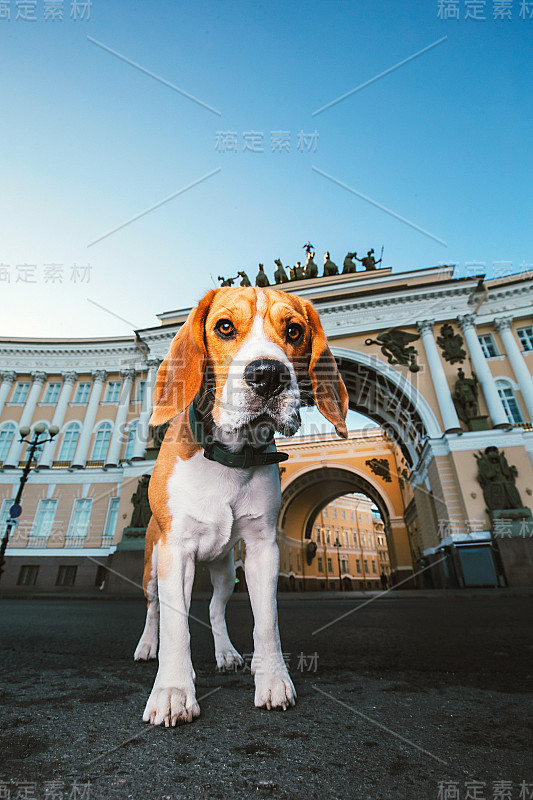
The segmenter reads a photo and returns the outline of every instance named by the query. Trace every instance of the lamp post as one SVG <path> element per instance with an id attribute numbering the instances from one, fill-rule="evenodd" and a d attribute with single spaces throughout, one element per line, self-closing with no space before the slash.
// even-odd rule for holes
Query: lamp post
<path id="1" fill-rule="evenodd" d="M 323 524 L 323 515 L 321 510 L 321 528 L 320 528 L 323 541 L 324 557 L 324 566 L 326 582 L 326 591 L 329 591 L 329 583 L 328 564 L 326 542 L 326 531 Z"/>
<path id="2" fill-rule="evenodd" d="M 340 553 L 341 543 L 339 537 L 338 535 L 334 543 L 334 547 L 338 548 L 337 549 L 338 566 L 339 574 L 339 591 L 343 591 L 342 582 L 342 575 L 341 570 Z"/>
<path id="3" fill-rule="evenodd" d="M 9 516 L 0 549 L 0 578 L 3 571 L 5 563 L 5 555 L 10 536 L 12 529 L 16 523 L 16 519 L 20 516 L 22 509 L 20 502 L 24 488 L 31 470 L 31 465 L 37 448 L 51 441 L 59 432 L 59 428 L 54 425 L 49 427 L 47 438 L 41 438 L 42 434 L 46 434 L 46 425 L 43 423 L 38 423 L 33 430 L 33 440 L 26 438 L 30 435 L 31 430 L 28 426 L 24 426 L 19 429 L 20 437 L 20 442 L 25 442 L 29 444 L 29 452 L 27 452 L 27 460 L 21 476 L 18 490 L 14 502 L 9 511 Z"/>

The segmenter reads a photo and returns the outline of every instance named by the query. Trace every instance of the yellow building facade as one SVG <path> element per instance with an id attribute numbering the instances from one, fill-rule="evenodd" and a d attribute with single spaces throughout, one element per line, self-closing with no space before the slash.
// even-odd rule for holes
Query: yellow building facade
<path id="1" fill-rule="evenodd" d="M 307 546 L 316 540 L 317 517 L 334 499 L 359 492 L 379 508 L 393 583 L 411 586 L 531 585 L 533 578 L 532 537 L 527 522 L 533 491 L 533 276 L 531 272 L 486 281 L 482 275 L 454 279 L 452 266 L 395 273 L 389 269 L 287 283 L 282 288 L 312 301 L 319 312 L 349 394 L 350 408 L 367 416 L 382 429 L 352 433 L 346 442 L 332 436 L 295 438 L 279 444 L 291 454 L 281 475 L 282 507 L 278 524 L 282 561 L 282 588 L 321 586 L 317 553 L 308 565 Z M 0 512 L 3 529 L 18 487 L 27 447 L 18 438 L 20 426 L 56 425 L 61 433 L 38 453 L 22 501 L 23 511 L 10 539 L 2 591 L 58 591 L 96 587 L 119 594 L 141 578 L 142 536 L 132 521 L 143 476 L 150 475 L 156 453 L 149 426 L 152 390 L 158 367 L 190 309 L 181 309 L 158 314 L 158 324 L 125 337 L 78 340 L 0 339 Z M 487 448 L 492 448 L 496 486 L 513 485 L 520 499 L 513 511 L 497 509 L 479 479 Z M 347 575 L 354 586 L 360 586 L 355 551 L 346 546 Z"/>

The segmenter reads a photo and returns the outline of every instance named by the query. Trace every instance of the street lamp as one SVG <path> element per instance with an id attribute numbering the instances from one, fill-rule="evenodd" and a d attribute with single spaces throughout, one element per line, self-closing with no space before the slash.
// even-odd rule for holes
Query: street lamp
<path id="1" fill-rule="evenodd" d="M 326 530 L 323 526 L 323 522 L 322 511 L 321 514 L 321 519 L 322 525 L 320 529 L 321 530 L 321 534 L 323 538 L 324 558 L 324 566 L 326 582 L 326 591 L 329 591 L 329 579 L 328 564 L 326 542 Z"/>
<path id="2" fill-rule="evenodd" d="M 21 476 L 18 490 L 13 504 L 9 510 L 9 517 L 7 523 L 6 530 L 0 548 L 0 578 L 5 565 L 5 554 L 12 529 L 16 523 L 17 518 L 21 515 L 22 509 L 20 502 L 24 487 L 27 481 L 36 449 L 40 446 L 49 442 L 59 433 L 59 428 L 53 425 L 48 428 L 48 433 L 45 423 L 42 422 L 35 425 L 33 432 L 33 440 L 26 438 L 31 434 L 31 429 L 27 426 L 23 426 L 19 429 L 20 437 L 20 442 L 25 442 L 29 444 L 27 452 L 27 460 Z M 47 432 L 49 437 L 43 439 L 40 437 Z"/>
<path id="3" fill-rule="evenodd" d="M 343 590 L 342 583 L 342 575 L 341 570 L 340 553 L 341 543 L 339 537 L 337 536 L 336 540 L 334 543 L 334 547 L 338 548 L 337 549 L 338 566 L 339 574 L 339 590 L 341 591 Z"/>

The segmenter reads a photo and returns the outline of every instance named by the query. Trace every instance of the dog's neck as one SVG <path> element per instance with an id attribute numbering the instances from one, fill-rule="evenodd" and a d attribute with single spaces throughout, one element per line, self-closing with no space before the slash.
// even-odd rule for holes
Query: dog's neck
<path id="1" fill-rule="evenodd" d="M 217 426 L 212 417 L 211 409 L 207 403 L 195 402 L 195 412 L 196 418 L 201 425 L 205 436 L 208 441 L 218 443 L 228 450 L 233 453 L 239 453 L 247 446 L 261 450 L 273 439 L 274 429 L 272 423 L 264 418 L 259 418 L 242 427 L 235 429 Z"/>
<path id="2" fill-rule="evenodd" d="M 263 449 L 273 438 L 274 431 L 272 427 L 266 423 L 257 421 L 238 429 L 230 429 L 219 427 L 213 424 L 213 435 L 215 440 L 232 452 L 236 453 L 242 451 L 246 445 L 250 445 L 256 449 Z"/>

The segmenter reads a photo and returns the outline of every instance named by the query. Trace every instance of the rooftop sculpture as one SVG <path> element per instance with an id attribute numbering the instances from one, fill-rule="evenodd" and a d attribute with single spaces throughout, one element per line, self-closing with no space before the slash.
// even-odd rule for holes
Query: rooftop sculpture
<path id="1" fill-rule="evenodd" d="M 341 274 L 338 266 L 331 258 L 329 250 L 324 253 L 324 268 L 323 275 L 319 275 L 318 267 L 314 260 L 315 254 L 314 246 L 308 241 L 303 247 L 306 254 L 306 262 L 304 267 L 299 260 L 293 267 L 283 265 L 282 261 L 278 258 L 273 261 L 276 267 L 273 276 L 273 283 L 280 285 L 300 280 L 318 279 L 322 277 L 329 277 Z M 377 265 L 383 262 L 383 246 L 379 260 L 374 259 L 374 249 L 370 249 L 365 257 L 359 259 L 356 252 L 348 252 L 344 258 L 342 275 L 357 273 L 357 260 L 361 263 L 365 272 L 381 269 Z M 231 286 L 240 278 L 240 286 L 252 286 L 247 273 L 242 270 L 237 272 L 237 276 L 225 278 L 219 275 L 218 280 L 221 286 Z M 261 287 L 271 286 L 271 282 L 264 270 L 264 266 L 261 262 L 258 267 L 258 272 L 255 279 L 255 285 Z"/>

